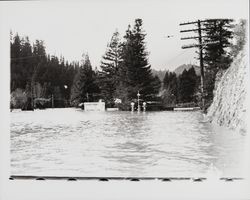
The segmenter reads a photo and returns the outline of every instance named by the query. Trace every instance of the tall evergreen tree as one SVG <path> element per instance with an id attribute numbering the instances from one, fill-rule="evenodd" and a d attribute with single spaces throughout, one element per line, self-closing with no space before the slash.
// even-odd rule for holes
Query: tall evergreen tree
<path id="1" fill-rule="evenodd" d="M 232 28 L 232 24 L 233 20 L 229 19 L 219 19 L 217 20 L 212 20 L 205 23 L 204 24 L 204 25 L 206 29 L 206 35 L 209 36 L 204 39 L 205 44 L 207 42 L 219 41 L 215 44 L 206 45 L 204 48 L 204 62 L 206 65 L 206 69 L 217 71 L 220 69 L 224 69 L 228 68 L 232 60 L 229 53 L 225 49 L 231 45 L 230 39 L 232 39 L 233 35 Z"/>
<path id="2" fill-rule="evenodd" d="M 99 91 L 95 78 L 95 74 L 92 69 L 92 68 L 88 55 L 85 55 L 83 59 L 83 64 L 80 68 L 78 72 L 75 76 L 71 90 L 71 104 L 75 106 L 77 106 L 79 103 L 93 101 L 97 100 L 96 97 L 96 95 Z"/>
<path id="3" fill-rule="evenodd" d="M 44 44 L 44 42 L 39 40 L 35 40 L 37 41 L 33 44 L 33 57 L 29 59 L 29 62 L 34 66 L 33 69 L 33 73 L 35 73 L 35 74 L 32 81 L 35 83 L 35 82 L 39 82 L 42 84 L 45 82 L 44 77 L 44 75 L 48 66 L 48 64 L 50 60 L 48 58 L 47 60 L 46 52 Z"/>
<path id="4" fill-rule="evenodd" d="M 30 85 L 31 78 L 34 68 L 31 62 L 30 63 L 30 58 L 31 60 L 33 55 L 32 52 L 32 48 L 30 44 L 29 39 L 30 38 L 26 37 L 22 40 L 21 46 L 20 59 L 20 63 L 22 68 L 23 86 L 27 86 L 25 85 L 29 82 Z"/>
<path id="5" fill-rule="evenodd" d="M 135 98 L 138 91 L 142 94 L 142 98 L 146 99 L 152 99 L 158 92 L 161 84 L 151 84 L 157 80 L 153 76 L 151 71 L 151 67 L 148 62 L 147 55 L 148 57 L 148 53 L 146 50 L 145 38 L 146 34 L 144 32 L 142 28 L 142 19 L 136 19 L 133 29 L 129 26 L 125 36 L 125 42 L 123 43 L 122 58 L 121 66 L 119 69 L 119 78 L 121 87 L 126 88 L 127 94 L 125 99 L 131 99 Z"/>
<path id="6" fill-rule="evenodd" d="M 20 64 L 21 45 L 21 40 L 18 34 L 16 34 L 13 39 L 12 43 L 11 44 L 11 91 L 13 91 L 17 88 L 21 88 L 24 89 L 22 82 L 22 68 Z"/>
<path id="7" fill-rule="evenodd" d="M 116 31 L 113 35 L 109 44 L 108 44 L 106 52 L 102 59 L 101 66 L 101 70 L 99 73 L 99 86 L 101 91 L 101 95 L 104 99 L 107 104 L 112 104 L 114 100 L 115 96 L 115 93 L 118 82 L 118 68 L 121 61 L 121 44 L 118 31 Z"/>
<path id="8" fill-rule="evenodd" d="M 233 35 L 232 28 L 232 24 L 233 20 L 229 19 L 218 19 L 216 20 L 209 20 L 208 22 L 204 23 L 204 27 L 206 28 L 206 34 L 208 37 L 204 39 L 204 42 L 212 42 L 217 41 L 219 42 L 215 44 L 211 44 L 204 47 L 204 52 L 205 74 L 205 81 L 204 86 L 206 93 L 206 100 L 207 104 L 212 101 L 213 97 L 213 92 L 215 83 L 216 75 L 219 70 L 227 69 L 230 65 L 232 61 L 232 58 L 227 50 L 226 50 L 231 44 L 230 40 L 232 39 Z"/>

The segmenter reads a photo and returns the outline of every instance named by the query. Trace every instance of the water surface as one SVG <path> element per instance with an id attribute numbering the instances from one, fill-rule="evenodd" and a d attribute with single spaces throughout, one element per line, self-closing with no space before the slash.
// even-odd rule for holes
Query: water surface
<path id="1" fill-rule="evenodd" d="M 242 176 L 242 171 L 245 137 L 241 135 L 222 129 L 215 128 L 212 124 L 204 122 L 203 116 L 199 111 L 193 112 L 177 112 L 169 111 L 140 113 L 122 112 L 88 112 L 72 108 L 58 109 L 36 110 L 32 112 L 12 111 L 11 116 L 11 175 L 20 175 L 98 176 L 205 176 L 213 170 L 221 176 Z"/>

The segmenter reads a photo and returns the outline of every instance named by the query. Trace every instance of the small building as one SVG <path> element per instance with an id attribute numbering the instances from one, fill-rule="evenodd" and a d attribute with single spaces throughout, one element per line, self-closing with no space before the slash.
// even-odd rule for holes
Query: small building
<path id="1" fill-rule="evenodd" d="M 84 110 L 87 111 L 105 111 L 105 102 L 84 102 Z"/>

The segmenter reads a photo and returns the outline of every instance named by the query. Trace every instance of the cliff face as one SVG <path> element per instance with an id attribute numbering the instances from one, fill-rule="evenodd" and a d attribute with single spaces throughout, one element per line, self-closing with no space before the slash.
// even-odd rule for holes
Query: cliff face
<path id="1" fill-rule="evenodd" d="M 241 133 L 246 133 L 246 111 L 247 83 L 248 79 L 247 72 L 247 60 L 246 51 L 241 51 L 235 59 L 231 65 L 224 73 L 221 77 L 220 81 L 217 82 L 213 102 L 208 110 L 207 116 L 210 118 L 212 122 L 229 128 Z"/>

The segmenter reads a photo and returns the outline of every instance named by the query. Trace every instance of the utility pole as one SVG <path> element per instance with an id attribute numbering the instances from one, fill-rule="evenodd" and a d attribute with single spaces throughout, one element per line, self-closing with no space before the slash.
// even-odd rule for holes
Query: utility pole
<path id="1" fill-rule="evenodd" d="M 201 27 L 200 20 L 198 20 L 197 24 L 198 24 L 199 44 L 199 53 L 200 65 L 201 81 L 201 87 L 202 103 L 202 107 L 204 113 L 205 111 L 205 103 L 204 88 L 204 68 L 203 57 L 203 53 L 202 48 L 203 50 L 202 43 L 202 38 Z"/>
<path id="2" fill-rule="evenodd" d="M 182 46 L 182 49 L 198 47 L 199 49 L 200 70 L 201 76 L 201 91 L 202 109 L 204 113 L 205 111 L 205 103 L 204 84 L 204 72 L 203 53 L 203 49 L 206 45 L 215 44 L 219 42 L 217 41 L 210 42 L 206 43 L 203 43 L 203 38 L 209 36 L 204 35 L 203 37 L 202 32 L 203 30 L 207 30 L 210 28 L 202 28 L 201 22 L 208 22 L 212 20 L 206 20 L 200 21 L 202 20 L 198 20 L 193 22 L 180 23 L 180 26 L 186 25 L 190 25 L 194 24 L 197 25 L 197 29 L 193 29 L 183 30 L 179 31 L 182 33 L 187 32 L 198 32 L 198 36 L 187 37 L 181 38 L 181 40 L 194 39 L 198 39 L 198 44 L 196 44 L 186 45 Z M 217 20 L 219 19 L 215 19 L 213 20 Z"/>

